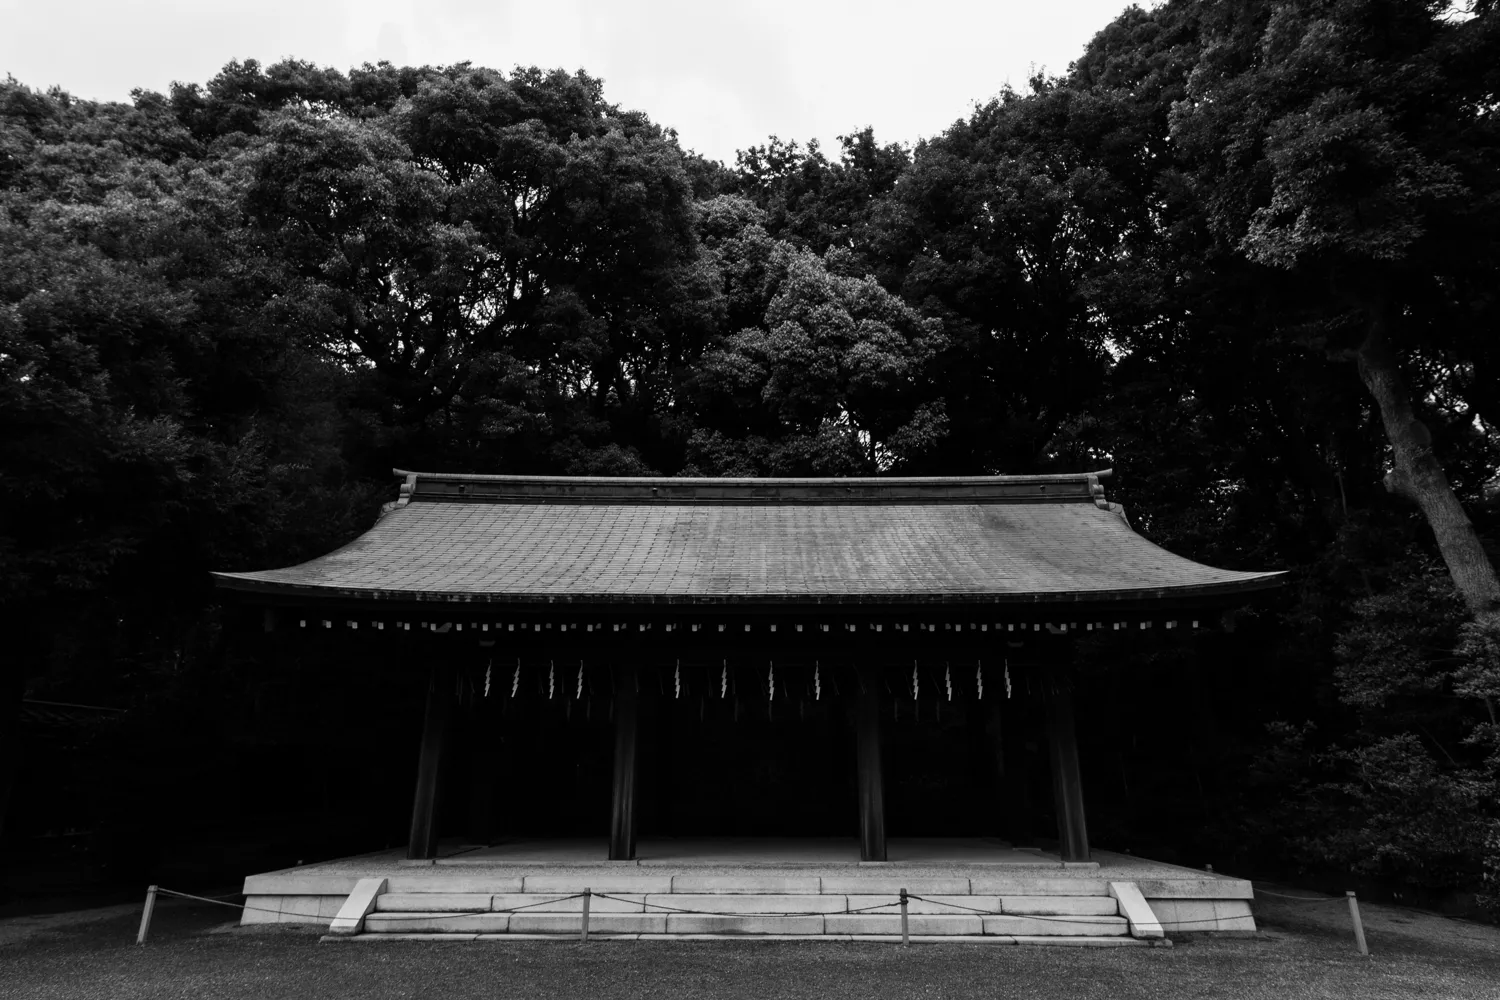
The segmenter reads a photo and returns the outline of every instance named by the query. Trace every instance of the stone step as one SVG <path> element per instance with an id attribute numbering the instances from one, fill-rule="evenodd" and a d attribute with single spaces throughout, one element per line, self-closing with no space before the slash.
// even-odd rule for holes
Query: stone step
<path id="1" fill-rule="evenodd" d="M 494 896 L 486 893 L 406 892 L 386 892 L 375 897 L 374 912 L 479 912 L 491 910 Z"/>
<path id="2" fill-rule="evenodd" d="M 586 888 L 596 892 L 626 895 L 661 893 L 672 893 L 673 876 L 647 876 L 617 875 L 606 872 L 594 871 L 585 873 L 554 874 L 527 876 L 523 879 L 523 891 L 528 894 L 536 892 L 545 893 L 570 894 L 582 892 Z"/>
<path id="3" fill-rule="evenodd" d="M 570 894 L 585 889 L 620 894 L 679 893 L 702 894 L 897 894 L 902 887 L 918 895 L 1073 896 L 1108 896 L 1107 881 L 1097 878 L 1002 875 L 967 878 L 934 878 L 920 873 L 819 876 L 757 875 L 631 875 L 609 869 L 592 869 L 585 871 L 551 872 L 525 876 L 477 874 L 447 875 L 400 873 L 389 876 L 389 893 L 500 894 L 540 892 Z M 275 873 L 246 879 L 246 895 L 348 895 L 358 878 L 293 873 Z M 1237 880 L 1157 880 L 1141 882 L 1142 891 L 1149 897 L 1250 899 L 1250 884 Z"/>
<path id="4" fill-rule="evenodd" d="M 911 943 L 957 943 L 997 945 L 1001 946 L 1021 944 L 1093 947 L 1150 947 L 1164 944 L 1127 937 L 1094 937 L 1088 936 L 1050 937 L 992 935 L 919 935 L 910 937 Z M 545 933 L 441 933 L 431 934 L 397 933 L 322 936 L 319 941 L 326 943 L 417 941 L 479 942 L 488 941 L 577 941 L 577 932 L 557 934 Z M 591 935 L 591 941 L 703 941 L 744 939 L 744 935 L 706 934 L 625 933 Z M 821 935 L 762 935 L 756 940 L 882 943 L 894 944 L 901 940 L 900 935 L 874 935 L 825 934 Z"/>
<path id="5" fill-rule="evenodd" d="M 1129 936 L 1129 924 L 1124 918 L 1117 916 L 1091 916 L 1087 915 L 1056 917 L 1017 915 L 984 916 L 984 933 L 1025 937 L 1114 936 Z"/>
<path id="6" fill-rule="evenodd" d="M 855 895 L 821 894 L 666 893 L 617 895 L 612 893 L 590 899 L 592 913 L 699 911 L 710 913 L 899 913 L 899 896 L 889 894 Z M 393 893 L 384 893 L 375 898 L 375 911 L 389 913 L 412 912 L 581 912 L 583 900 L 578 894 L 538 893 Z M 1117 902 L 1111 897 L 1064 896 L 1058 897 L 1005 897 L 978 895 L 939 895 L 910 899 L 909 914 L 943 914 L 1004 913 L 1044 915 L 1117 915 Z"/>
<path id="7" fill-rule="evenodd" d="M 997 876 L 993 877 L 977 877 L 970 879 L 969 893 L 979 895 L 997 895 L 1002 897 L 1059 896 L 1108 896 L 1108 884 L 1106 880 L 1090 878 Z"/>
<path id="8" fill-rule="evenodd" d="M 908 913 L 940 913 L 973 914 L 976 910 L 988 915 L 1001 913 L 1010 914 L 1077 916 L 1118 916 L 1118 903 L 1113 897 L 1075 896 L 1046 897 L 1024 896 L 1005 897 L 982 895 L 939 895 L 909 899 Z M 884 895 L 848 895 L 847 912 L 899 913 L 899 897 Z"/>
<path id="9" fill-rule="evenodd" d="M 542 893 L 572 894 L 585 890 L 615 894 L 820 894 L 841 895 L 898 894 L 902 888 L 916 895 L 1069 896 L 1108 896 L 1107 881 L 1089 878 L 1009 876 L 965 878 L 936 878 L 922 875 L 780 876 L 741 875 L 725 876 L 664 875 L 660 876 L 628 875 L 596 870 L 487 880 L 480 878 L 434 880 L 447 892 Z M 389 887 L 392 892 L 420 891 L 418 879 L 395 878 Z"/>
<path id="10" fill-rule="evenodd" d="M 695 894 L 818 894 L 822 892 L 822 879 L 816 876 L 762 876 L 752 875 L 706 876 L 677 875 L 672 878 L 672 893 Z"/>
<path id="11" fill-rule="evenodd" d="M 375 912 L 365 918 L 365 932 L 371 934 L 492 934 L 515 933 L 550 934 L 578 934 L 581 924 L 581 913 L 490 913 L 468 914 L 436 913 L 395 913 Z M 605 934 L 668 933 L 666 915 L 638 913 L 590 913 L 590 931 Z"/>
<path id="12" fill-rule="evenodd" d="M 573 894 L 533 893 L 474 894 L 470 893 L 385 893 L 375 898 L 376 912 L 469 912 L 535 910 L 545 912 L 581 912 L 583 897 Z M 591 901 L 591 912 L 641 912 L 644 908 L 642 895 L 614 896 L 607 897 L 595 896 Z"/>
<path id="13" fill-rule="evenodd" d="M 599 934 L 764 935 L 900 935 L 900 917 L 896 914 L 830 914 L 790 916 L 748 913 L 713 915 L 701 914 L 591 913 L 590 932 Z M 366 934 L 576 934 L 581 928 L 581 913 L 415 913 L 374 912 L 365 919 Z M 1021 916 L 969 916 L 950 914 L 915 914 L 908 917 L 909 933 L 914 936 L 1006 936 L 1040 938 L 1129 936 L 1126 921 L 1118 917 L 1086 916 L 1051 919 Z"/>
<path id="14" fill-rule="evenodd" d="M 494 896 L 491 908 L 496 911 L 509 911 L 517 913 L 546 912 L 581 913 L 583 906 L 583 896 L 575 894 L 562 895 L 535 893 L 518 894 L 498 894 Z M 607 896 L 594 895 L 590 900 L 590 914 L 605 913 L 632 913 L 649 912 L 643 903 L 647 899 L 656 897 L 639 894 L 611 894 Z"/>
<path id="15" fill-rule="evenodd" d="M 1007 914 L 1056 915 L 1089 915 L 1112 916 L 1119 915 L 1117 900 L 1109 896 L 1001 896 L 999 909 Z"/>
<path id="16" fill-rule="evenodd" d="M 951 895 L 944 894 L 908 899 L 908 914 L 947 914 L 977 916 L 982 914 L 974 912 L 997 913 L 1002 912 L 1001 899 L 997 896 Z M 845 913 L 900 914 L 899 895 L 879 894 L 875 895 L 850 895 L 841 898 L 847 900 L 847 906 L 841 908 Z"/>
<path id="17" fill-rule="evenodd" d="M 847 897 L 839 895 L 789 894 L 704 894 L 672 893 L 668 894 L 656 894 L 645 897 L 645 911 L 670 913 L 680 910 L 699 911 L 706 914 L 807 914 L 844 913 L 847 908 Z"/>
<path id="18" fill-rule="evenodd" d="M 909 893 L 926 896 L 953 895 L 967 895 L 971 893 L 971 880 L 967 878 L 937 878 L 904 876 L 890 877 L 882 876 L 855 876 L 825 877 L 821 879 L 821 892 L 831 894 L 898 895 L 903 888 Z"/>

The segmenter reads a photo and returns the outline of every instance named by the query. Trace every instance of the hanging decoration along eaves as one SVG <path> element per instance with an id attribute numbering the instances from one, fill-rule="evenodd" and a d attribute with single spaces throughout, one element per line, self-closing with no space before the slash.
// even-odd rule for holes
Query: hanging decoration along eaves
<path id="1" fill-rule="evenodd" d="M 304 629 L 309 627 L 384 630 L 388 625 L 397 630 L 411 631 L 414 624 L 421 630 L 436 635 L 467 632 L 480 634 L 503 631 L 527 633 L 564 633 L 584 631 L 591 633 L 631 631 L 632 627 L 639 633 L 659 631 L 678 633 L 687 631 L 698 632 L 713 624 L 720 633 L 743 630 L 751 633 L 757 626 L 749 623 L 617 622 L 608 624 L 578 621 L 460 622 L 430 620 L 417 622 L 389 619 L 352 620 L 298 618 L 297 625 Z M 1068 635 L 1081 631 L 1118 631 L 1131 629 L 1148 630 L 1157 627 L 1157 620 L 1148 618 L 1092 622 L 998 622 L 992 623 L 947 621 L 914 623 L 918 632 L 934 633 L 941 631 L 959 634 L 966 632 L 1046 632 L 1053 635 Z M 914 625 L 908 622 L 845 621 L 836 623 L 841 630 L 852 633 L 864 631 L 882 634 L 887 623 L 893 632 L 909 633 Z M 760 621 L 760 625 L 769 633 L 814 631 L 831 632 L 833 624 Z M 1202 620 L 1164 619 L 1160 623 L 1165 629 L 1196 630 L 1203 628 Z"/>
<path id="2" fill-rule="evenodd" d="M 774 686 L 775 682 L 774 665 L 774 661 L 768 661 L 768 701 L 774 701 Z"/>
<path id="3" fill-rule="evenodd" d="M 977 700 L 982 700 L 983 696 L 983 684 L 982 661 L 976 661 L 976 684 Z"/>
<path id="4" fill-rule="evenodd" d="M 723 666 L 721 678 L 721 700 L 727 696 L 728 681 L 727 666 L 727 659 L 723 661 Z"/>
<path id="5" fill-rule="evenodd" d="M 912 692 L 913 700 L 916 701 L 919 696 L 919 679 L 917 661 L 913 660 L 912 683 Z"/>
<path id="6" fill-rule="evenodd" d="M 517 658 L 515 671 L 513 676 L 513 680 L 510 698 L 514 699 L 517 695 L 521 671 L 521 660 Z"/>
<path id="7" fill-rule="evenodd" d="M 677 659 L 674 670 L 674 699 L 680 699 L 681 695 L 681 682 L 680 659 Z"/>
<path id="8" fill-rule="evenodd" d="M 1008 665 L 1008 658 L 1005 660 L 1004 675 L 1006 694 L 1007 699 L 1010 699 L 1012 694 L 1012 685 Z"/>
<path id="9" fill-rule="evenodd" d="M 814 688 L 815 700 L 820 700 L 821 694 L 820 666 L 819 661 L 815 660 Z"/>
<path id="10" fill-rule="evenodd" d="M 575 696 L 575 700 L 580 700 L 583 692 L 584 680 L 584 670 L 583 661 L 580 659 L 577 681 L 577 686 Z"/>
<path id="11" fill-rule="evenodd" d="M 483 696 L 487 698 L 489 694 L 491 685 L 491 676 L 493 664 L 493 658 L 491 658 L 487 664 L 485 672 L 484 681 Z"/>
<path id="12" fill-rule="evenodd" d="M 951 665 L 945 663 L 945 680 L 947 701 L 951 702 L 953 697 L 953 688 L 951 674 Z"/>
<path id="13" fill-rule="evenodd" d="M 548 690 L 548 699 L 552 700 L 554 696 L 555 684 L 555 663 L 549 659 Z"/>

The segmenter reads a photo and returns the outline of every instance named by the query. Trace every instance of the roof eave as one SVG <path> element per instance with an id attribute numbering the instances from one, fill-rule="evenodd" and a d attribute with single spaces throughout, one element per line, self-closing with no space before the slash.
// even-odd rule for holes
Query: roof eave
<path id="1" fill-rule="evenodd" d="M 867 609 L 873 606 L 954 605 L 1028 606 L 1225 600 L 1271 590 L 1284 584 L 1285 571 L 1260 574 L 1250 578 L 1213 584 L 1089 591 L 1081 590 L 1012 593 L 992 592 L 749 594 L 489 593 L 385 590 L 292 584 L 227 573 L 213 573 L 218 586 L 225 589 L 274 597 L 321 601 L 347 601 L 394 604 L 499 606 L 503 607 L 612 606 L 631 608 L 650 606 L 722 608 L 727 605 L 803 608 L 853 606 Z"/>

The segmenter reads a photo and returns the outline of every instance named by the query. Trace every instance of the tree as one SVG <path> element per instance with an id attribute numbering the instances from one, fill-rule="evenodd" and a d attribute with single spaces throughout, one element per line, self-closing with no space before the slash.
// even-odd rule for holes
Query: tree
<path id="1" fill-rule="evenodd" d="M 805 147 L 772 136 L 767 143 L 737 152 L 735 192 L 752 201 L 765 212 L 764 227 L 772 236 L 820 254 L 834 245 L 853 253 L 868 267 L 874 264 L 866 256 L 885 201 L 912 162 L 909 150 L 898 144 L 879 145 L 870 126 L 839 138 L 840 159 L 830 162 L 814 139 Z"/>
<path id="2" fill-rule="evenodd" d="M 427 77 L 384 118 L 361 119 L 289 109 L 263 122 L 264 139 L 248 156 L 255 176 L 246 199 L 269 253 L 286 261 L 283 322 L 299 327 L 329 357 L 370 375 L 372 399 L 391 430 L 395 460 L 444 461 L 470 467 L 637 472 L 673 458 L 660 419 L 684 364 L 698 352 L 715 318 L 714 280 L 697 251 L 691 188 L 678 147 L 648 120 L 604 104 L 598 82 L 586 76 L 525 70 L 511 76 L 461 65 Z"/>
<path id="3" fill-rule="evenodd" d="M 690 443 L 691 472 L 713 475 L 869 475 L 908 468 L 934 447 L 947 430 L 942 404 L 928 373 L 933 358 L 946 344 L 939 322 L 924 317 L 858 269 L 852 254 L 835 248 L 820 256 L 771 238 L 762 227 L 764 215 L 744 200 L 722 196 L 704 206 L 705 240 L 726 279 L 726 295 L 731 321 L 746 324 L 720 341 L 701 361 L 694 379 L 698 428 Z"/>
<path id="4" fill-rule="evenodd" d="M 139 93 L 134 107 L 78 102 L 59 90 L 41 95 L 12 83 L 0 88 L 5 187 L 0 196 L 0 457 L 9 485 L 0 501 L 0 618 L 12 642 L 0 668 L 0 821 L 16 763 L 15 718 L 25 686 L 55 689 L 68 701 L 76 690 L 105 702 L 145 697 L 149 677 L 175 669 L 196 635 L 213 632 L 207 569 L 225 562 L 285 557 L 304 545 L 320 550 L 338 539 L 370 497 L 339 482 L 340 456 L 328 449 L 330 402 L 339 396 L 339 373 L 309 365 L 305 354 L 258 321 L 264 263 L 251 253 L 239 225 L 240 173 L 221 162 L 197 159 L 195 146 L 154 95 Z"/>
<path id="5" fill-rule="evenodd" d="M 1290 273 L 1311 293 L 1295 313 L 1288 311 L 1275 335 L 1352 360 L 1378 409 L 1391 450 L 1387 489 L 1416 503 L 1471 614 L 1486 618 L 1500 611 L 1500 580 L 1443 467 L 1407 371 L 1430 367 L 1462 395 L 1466 372 L 1494 369 L 1494 289 L 1500 221 L 1500 136 L 1493 114 L 1494 57 L 1500 50 L 1500 23 L 1489 8 L 1468 19 L 1449 19 L 1446 3 L 1373 0 L 1299 0 L 1287 3 L 1213 6 L 1205 15 L 1203 55 L 1184 97 L 1172 110 L 1171 135 L 1193 193 L 1204 202 L 1210 233 L 1251 262 Z M 1486 394 L 1474 401 L 1487 410 L 1492 404 Z M 1468 405 L 1471 415 L 1493 420 Z"/>

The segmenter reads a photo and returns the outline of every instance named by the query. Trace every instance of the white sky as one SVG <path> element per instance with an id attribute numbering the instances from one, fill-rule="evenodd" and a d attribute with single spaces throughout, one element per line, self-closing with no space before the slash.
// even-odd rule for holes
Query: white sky
<path id="1" fill-rule="evenodd" d="M 684 145 L 732 164 L 735 150 L 763 142 L 770 134 L 801 141 L 816 137 L 834 154 L 837 136 L 872 124 L 879 140 L 911 142 L 940 132 L 1009 82 L 1020 90 L 1035 66 L 1060 74 L 1094 34 L 1128 5 L 1124 0 L 927 0 L 923 3 L 876 0 L 695 0 L 310 0 L 0 0 L 0 70 L 35 88 L 59 85 L 80 97 L 124 101 L 135 86 L 164 91 L 172 80 L 206 83 L 229 59 L 255 58 L 267 64 L 290 56 L 342 69 L 383 58 L 399 64 L 446 64 L 465 60 L 507 70 L 518 64 L 583 69 L 605 80 L 606 99 L 677 129 Z"/>

